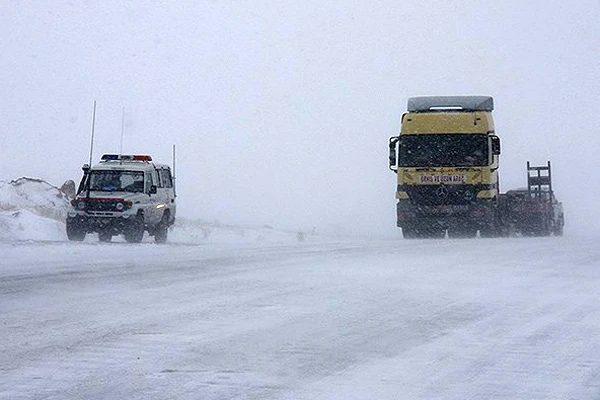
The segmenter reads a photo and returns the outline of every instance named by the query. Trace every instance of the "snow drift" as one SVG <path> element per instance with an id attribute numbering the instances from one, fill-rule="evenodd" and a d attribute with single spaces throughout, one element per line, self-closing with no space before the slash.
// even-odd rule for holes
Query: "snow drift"
<path id="1" fill-rule="evenodd" d="M 21 240 L 63 240 L 67 237 L 64 232 L 64 222 L 69 205 L 69 197 L 57 187 L 43 180 L 24 177 L 8 182 L 0 181 L 0 240 L 4 241 Z"/>

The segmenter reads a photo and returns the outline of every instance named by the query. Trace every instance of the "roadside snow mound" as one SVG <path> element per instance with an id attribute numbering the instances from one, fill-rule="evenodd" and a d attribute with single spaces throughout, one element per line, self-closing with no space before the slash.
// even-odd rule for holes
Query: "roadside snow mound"
<path id="1" fill-rule="evenodd" d="M 0 181 L 0 212 L 8 212 L 12 213 L 22 210 L 27 210 L 42 217 L 64 222 L 68 208 L 70 206 L 68 197 L 56 187 L 45 181 L 37 179 L 23 177 L 16 180 L 5 182 Z"/>
<path id="2" fill-rule="evenodd" d="M 41 217 L 28 210 L 27 209 L 12 212 L 0 211 L 0 241 L 5 242 L 31 240 L 34 241 L 43 241 L 66 240 L 66 236 L 64 223 L 47 218 Z"/>

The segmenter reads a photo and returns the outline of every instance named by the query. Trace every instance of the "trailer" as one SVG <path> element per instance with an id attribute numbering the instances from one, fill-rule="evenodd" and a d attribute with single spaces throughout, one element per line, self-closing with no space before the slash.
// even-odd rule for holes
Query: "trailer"
<path id="1" fill-rule="evenodd" d="M 551 164 L 549 160 L 545 166 L 532 166 L 528 160 L 527 165 L 527 188 L 508 190 L 501 200 L 502 213 L 510 235 L 531 236 L 563 236 L 565 221 L 562 203 L 556 199 L 552 184 Z"/>

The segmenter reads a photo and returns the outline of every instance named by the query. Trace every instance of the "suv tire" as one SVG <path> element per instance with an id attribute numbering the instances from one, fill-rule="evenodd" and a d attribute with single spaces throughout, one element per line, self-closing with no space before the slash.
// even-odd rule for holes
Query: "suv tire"
<path id="1" fill-rule="evenodd" d="M 85 227 L 80 224 L 69 218 L 68 218 L 66 222 L 66 230 L 67 236 L 70 241 L 82 241 L 85 239 L 86 233 Z"/>
<path id="2" fill-rule="evenodd" d="M 142 241 L 144 234 L 144 224 L 142 218 L 138 216 L 131 221 L 124 234 L 125 240 L 130 243 L 139 243 Z"/>

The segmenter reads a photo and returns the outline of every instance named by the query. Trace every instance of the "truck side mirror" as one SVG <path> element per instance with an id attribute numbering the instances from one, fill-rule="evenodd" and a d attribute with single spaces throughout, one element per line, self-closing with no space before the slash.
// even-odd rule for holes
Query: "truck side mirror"
<path id="1" fill-rule="evenodd" d="M 496 136 L 492 136 L 491 138 L 492 154 L 495 155 L 500 155 L 501 153 L 500 138 Z"/>
<path id="2" fill-rule="evenodd" d="M 149 190 L 149 194 L 156 194 L 157 192 L 157 186 L 155 185 L 151 185 Z"/>
<path id="3" fill-rule="evenodd" d="M 397 167 L 397 154 L 396 147 L 399 140 L 399 137 L 391 137 L 389 141 L 389 166 L 390 170 L 395 171 Z"/>

